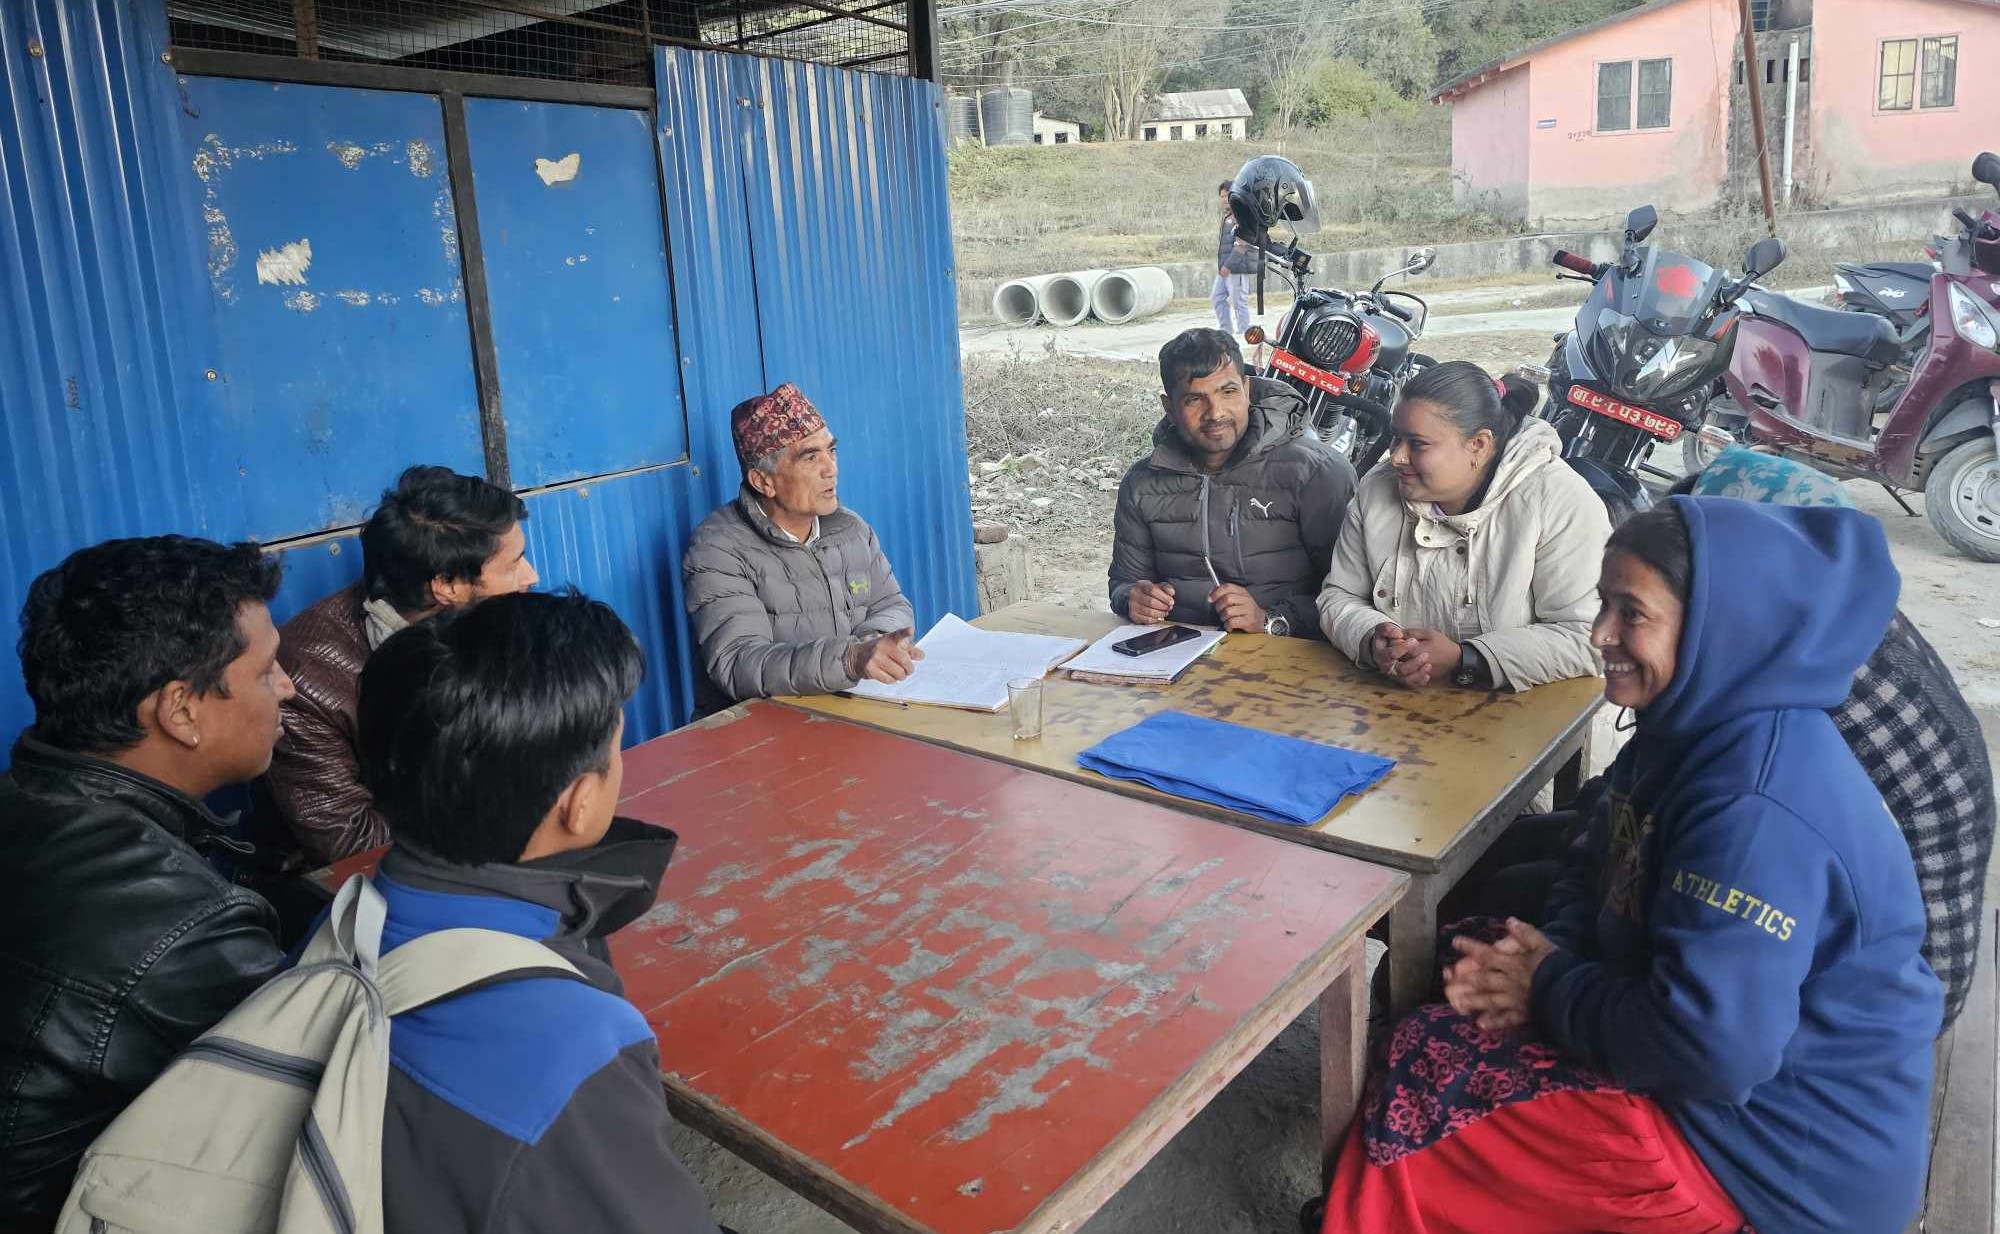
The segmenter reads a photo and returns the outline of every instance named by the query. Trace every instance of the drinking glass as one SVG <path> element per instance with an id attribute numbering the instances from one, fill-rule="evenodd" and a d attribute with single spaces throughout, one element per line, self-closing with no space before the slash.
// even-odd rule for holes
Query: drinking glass
<path id="1" fill-rule="evenodd" d="M 1039 739 L 1043 729 L 1043 680 L 1039 678 L 1020 678 L 1008 682 L 1009 705 L 1012 719 L 1012 736 L 1018 740 Z"/>

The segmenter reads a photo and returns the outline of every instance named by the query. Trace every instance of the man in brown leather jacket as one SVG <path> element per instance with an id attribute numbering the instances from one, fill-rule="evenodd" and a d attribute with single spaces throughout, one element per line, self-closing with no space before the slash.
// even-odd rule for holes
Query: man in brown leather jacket
<path id="1" fill-rule="evenodd" d="M 22 615 L 21 662 L 36 725 L 19 739 L 0 785 L 0 864 L 14 881 L 0 904 L 0 1231 L 41 1233 L 53 1225 L 84 1149 L 172 1058 L 271 975 L 281 964 L 277 916 L 263 899 L 221 878 L 200 856 L 224 825 L 201 804 L 204 796 L 262 773 L 279 731 L 279 709 L 293 687 L 276 658 L 279 639 L 266 607 L 278 587 L 280 566 L 255 547 L 170 536 L 113 541 L 79 551 L 32 583 Z"/>
<path id="2" fill-rule="evenodd" d="M 408 468 L 383 498 L 362 531 L 363 579 L 302 611 L 284 626 L 281 660 L 298 689 L 284 710 L 284 728 L 266 782 L 278 811 L 295 836 L 309 865 L 323 865 L 388 843 L 389 828 L 360 779 L 357 757 L 356 704 L 360 672 L 372 649 L 405 626 L 443 610 L 534 587 L 539 578 L 526 558 L 522 527 L 527 507 L 512 493 L 480 479 L 431 465 Z"/>

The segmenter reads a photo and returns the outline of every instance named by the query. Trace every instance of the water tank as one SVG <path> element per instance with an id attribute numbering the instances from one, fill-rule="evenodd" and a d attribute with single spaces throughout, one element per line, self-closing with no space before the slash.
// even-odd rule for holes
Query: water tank
<path id="1" fill-rule="evenodd" d="M 945 135 L 948 144 L 978 141 L 978 103 L 972 96 L 946 95 L 944 103 L 945 123 Z"/>
<path id="2" fill-rule="evenodd" d="M 1033 144 L 1033 110 L 1032 93 L 1024 88 L 1001 87 L 987 90 L 981 95 L 980 108 L 986 144 L 990 146 L 1021 146 Z"/>

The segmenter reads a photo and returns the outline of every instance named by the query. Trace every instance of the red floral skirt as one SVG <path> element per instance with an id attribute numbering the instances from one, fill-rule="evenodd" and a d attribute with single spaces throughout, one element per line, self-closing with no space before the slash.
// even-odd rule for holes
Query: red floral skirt
<path id="1" fill-rule="evenodd" d="M 1554 1048 L 1521 1031 L 1491 1032 L 1441 1004 L 1421 1008 L 1398 1022 L 1390 1037 L 1386 1060 L 1346 1141 L 1330 1192 L 1323 1234 L 1736 1234 L 1747 1229 L 1743 1216 L 1660 1105 L 1562 1057 Z M 1500 922 L 1473 919 L 1455 924 L 1439 938 L 1440 965 L 1455 959 L 1448 939 L 1461 934 L 1491 941 L 1505 931 Z"/>

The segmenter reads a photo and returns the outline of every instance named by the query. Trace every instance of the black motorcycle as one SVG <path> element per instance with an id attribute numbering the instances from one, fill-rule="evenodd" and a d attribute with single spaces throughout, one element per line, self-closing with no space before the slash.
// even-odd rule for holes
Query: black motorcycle
<path id="1" fill-rule="evenodd" d="M 1655 445 L 1675 442 L 1699 423 L 1710 390 L 1729 364 L 1735 345 L 1736 301 L 1784 259 L 1784 245 L 1774 237 L 1760 240 L 1748 251 L 1744 276 L 1738 280 L 1686 255 L 1659 249 L 1647 242 L 1658 221 L 1657 211 L 1646 205 L 1628 215 L 1620 260 L 1605 264 L 1559 250 L 1551 260 L 1570 277 L 1595 284 L 1568 333 L 1559 336 L 1545 375 L 1548 393 L 1540 414 L 1555 425 L 1564 443 L 1564 456 L 1604 500 L 1614 523 L 1652 506 L 1656 490 L 1678 477 L 1649 463 Z"/>
<path id="2" fill-rule="evenodd" d="M 1421 249 L 1363 294 L 1311 286 L 1312 254 L 1299 247 L 1297 234 L 1318 229 L 1317 202 L 1310 182 L 1288 159 L 1266 155 L 1248 161 L 1232 183 L 1230 197 L 1240 239 L 1261 253 L 1263 260 L 1257 275 L 1257 308 L 1262 312 L 1265 275 L 1274 274 L 1292 287 L 1296 300 L 1280 321 L 1275 341 L 1255 326 L 1244 336 L 1253 346 L 1274 345 L 1267 361 L 1252 366 L 1254 374 L 1290 384 L 1305 401 L 1294 431 L 1309 431 L 1350 459 L 1358 474 L 1365 474 L 1387 452 L 1391 411 L 1403 383 L 1434 360 L 1411 349 L 1427 322 L 1428 306 L 1421 297 L 1403 290 L 1383 290 L 1390 279 L 1426 271 L 1435 262 L 1435 249 Z M 1276 227 L 1290 230 L 1293 238 L 1281 246 L 1270 237 Z"/>
<path id="3" fill-rule="evenodd" d="M 1425 271 L 1435 262 L 1435 250 L 1421 249 L 1364 293 L 1310 286 L 1310 257 L 1294 244 L 1286 249 L 1267 249 L 1267 256 L 1294 287 L 1296 300 L 1280 320 L 1275 340 L 1255 326 L 1245 336 L 1252 345 L 1272 344 L 1267 362 L 1255 367 L 1256 374 L 1289 383 L 1305 400 L 1304 425 L 1333 449 L 1347 456 L 1358 474 L 1366 474 L 1381 458 L 1389 445 L 1391 412 L 1401 387 L 1420 370 L 1436 361 L 1411 349 L 1427 323 L 1428 303 L 1412 292 L 1383 289 L 1391 279 Z"/>

